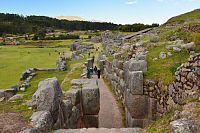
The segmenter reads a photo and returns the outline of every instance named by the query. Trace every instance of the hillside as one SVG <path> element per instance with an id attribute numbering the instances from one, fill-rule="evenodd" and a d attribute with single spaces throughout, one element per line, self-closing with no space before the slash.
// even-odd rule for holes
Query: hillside
<path id="1" fill-rule="evenodd" d="M 195 9 L 197 10 L 194 10 L 190 12 L 185 13 L 177 16 L 173 17 L 166 22 L 166 24 L 178 23 L 182 24 L 180 23 L 195 21 L 200 21 L 200 9 Z"/>
<path id="2" fill-rule="evenodd" d="M 53 17 L 59 20 L 63 20 L 74 21 L 85 21 L 87 20 L 83 18 L 78 16 L 55 16 L 57 17 Z"/>

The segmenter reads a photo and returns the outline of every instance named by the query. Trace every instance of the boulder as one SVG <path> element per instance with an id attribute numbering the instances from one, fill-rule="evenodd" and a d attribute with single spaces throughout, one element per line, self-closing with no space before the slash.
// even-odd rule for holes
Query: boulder
<path id="1" fill-rule="evenodd" d="M 180 52 L 181 50 L 181 49 L 177 47 L 173 47 L 173 51 L 176 52 Z"/>
<path id="2" fill-rule="evenodd" d="M 9 101 L 15 101 L 19 99 L 23 98 L 24 94 L 17 94 L 15 95 L 8 100 Z"/>
<path id="3" fill-rule="evenodd" d="M 51 131 L 51 129 L 53 125 L 53 119 L 50 112 L 48 111 L 37 111 L 39 112 L 34 112 L 32 116 L 31 117 L 31 123 L 34 127 L 39 129 L 39 130 L 43 132 L 47 132 Z"/>
<path id="4" fill-rule="evenodd" d="M 62 91 L 56 78 L 50 78 L 40 82 L 38 86 L 38 89 L 34 94 L 32 98 L 32 102 L 35 107 L 37 111 L 49 111 L 53 117 L 54 123 L 57 119 L 59 107 L 63 97 Z"/>
<path id="5" fill-rule="evenodd" d="M 63 71 L 67 69 L 66 64 L 66 62 L 64 58 L 60 57 L 59 57 L 56 62 L 56 70 L 59 71 Z"/>
<path id="6" fill-rule="evenodd" d="M 160 41 L 160 38 L 158 37 L 154 37 L 150 39 L 150 42 L 155 43 Z"/>
<path id="7" fill-rule="evenodd" d="M 146 55 L 141 54 L 137 54 L 139 55 L 136 55 L 135 59 L 138 60 L 146 60 Z"/>
<path id="8" fill-rule="evenodd" d="M 185 119 L 180 119 L 178 120 L 172 121 L 170 124 L 171 128 L 171 132 L 174 133 L 198 133 L 198 129 L 196 123 L 194 121 Z"/>
<path id="9" fill-rule="evenodd" d="M 174 55 L 170 52 L 167 53 L 168 57 L 172 57 Z"/>
<path id="10" fill-rule="evenodd" d="M 13 89 L 8 89 L 4 91 L 4 96 L 6 100 L 7 100 L 15 95 L 17 91 Z"/>
<path id="11" fill-rule="evenodd" d="M 147 62 L 144 60 L 139 60 L 131 59 L 129 62 L 129 70 L 132 71 L 141 71 L 146 72 L 147 70 Z"/>
<path id="12" fill-rule="evenodd" d="M 194 51 L 196 47 L 195 43 L 194 42 L 190 42 L 192 43 L 189 43 L 181 45 L 181 48 L 184 48 L 189 51 Z"/>
<path id="13" fill-rule="evenodd" d="M 160 57 L 161 59 L 165 59 L 167 56 L 165 52 L 160 52 L 159 58 Z"/>

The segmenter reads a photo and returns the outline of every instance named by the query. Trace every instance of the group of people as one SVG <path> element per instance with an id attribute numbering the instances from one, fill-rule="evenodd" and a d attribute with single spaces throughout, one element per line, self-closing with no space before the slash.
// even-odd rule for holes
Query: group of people
<path id="1" fill-rule="evenodd" d="M 87 68 L 87 78 L 91 78 L 92 73 L 93 74 L 95 74 L 99 77 L 97 78 L 100 79 L 101 72 L 100 69 L 97 68 L 97 66 L 93 67 L 92 65 L 92 68 Z M 92 64 L 94 64 L 95 56 L 93 56 L 92 59 Z M 90 53 L 87 54 L 90 56 Z"/>

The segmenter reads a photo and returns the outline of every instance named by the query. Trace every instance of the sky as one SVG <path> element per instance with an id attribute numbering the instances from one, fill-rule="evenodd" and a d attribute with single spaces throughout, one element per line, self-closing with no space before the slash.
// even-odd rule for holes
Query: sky
<path id="1" fill-rule="evenodd" d="M 11 13 L 23 15 L 33 15 L 50 16 L 50 17 L 57 16 L 79 16 L 89 21 L 93 20 L 105 22 L 112 22 L 118 24 L 126 24 L 141 23 L 148 24 L 157 23 L 161 24 L 165 23 L 168 19 L 172 17 L 195 9 L 200 8 L 200 0 L 1 0 L 0 13 Z"/>

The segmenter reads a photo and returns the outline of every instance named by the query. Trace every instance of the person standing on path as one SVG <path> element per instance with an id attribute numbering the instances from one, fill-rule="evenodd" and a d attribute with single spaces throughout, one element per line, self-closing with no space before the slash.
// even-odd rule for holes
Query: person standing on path
<path id="1" fill-rule="evenodd" d="M 97 70 L 98 79 L 100 79 L 100 69 Z"/>

